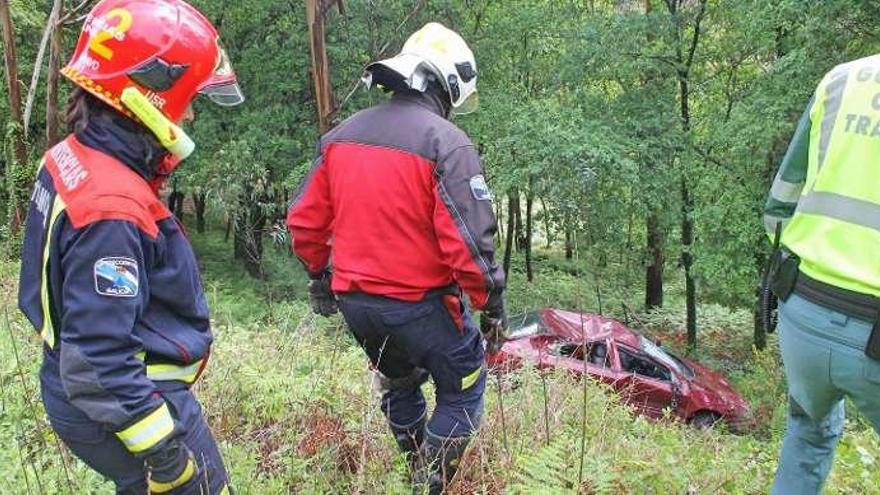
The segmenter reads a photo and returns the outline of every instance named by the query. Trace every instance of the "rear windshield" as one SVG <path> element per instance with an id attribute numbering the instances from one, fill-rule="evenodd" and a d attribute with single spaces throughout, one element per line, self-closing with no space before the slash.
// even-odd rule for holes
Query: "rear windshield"
<path id="1" fill-rule="evenodd" d="M 516 339 L 541 335 L 549 333 L 547 328 L 542 322 L 541 317 L 541 313 L 536 311 L 513 316 L 509 318 L 509 332 L 508 330 L 509 339 Z"/>

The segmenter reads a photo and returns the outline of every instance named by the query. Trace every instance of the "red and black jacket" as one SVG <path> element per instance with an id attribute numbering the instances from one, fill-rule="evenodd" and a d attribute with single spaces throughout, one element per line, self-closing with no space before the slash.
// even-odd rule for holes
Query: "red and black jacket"
<path id="1" fill-rule="evenodd" d="M 496 223 L 490 194 L 484 179 L 479 156 L 466 134 L 442 116 L 442 104 L 430 95 L 412 92 L 398 95 L 381 104 L 359 112 L 322 137 L 318 157 L 290 207 L 287 221 L 294 251 L 312 275 L 322 272 L 332 262 L 334 272 L 332 287 L 336 293 L 360 292 L 413 301 L 422 299 L 430 291 L 457 283 L 478 310 L 500 308 L 505 281 L 503 270 L 494 260 Z"/>

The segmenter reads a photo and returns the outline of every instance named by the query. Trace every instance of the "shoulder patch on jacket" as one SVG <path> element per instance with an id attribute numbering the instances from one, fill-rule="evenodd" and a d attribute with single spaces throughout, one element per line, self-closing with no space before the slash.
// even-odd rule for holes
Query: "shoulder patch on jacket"
<path id="1" fill-rule="evenodd" d="M 481 174 L 473 176 L 470 180 L 470 185 L 471 191 L 475 199 L 479 201 L 491 201 L 493 198 L 492 194 L 485 180 L 484 176 Z"/>
<path id="2" fill-rule="evenodd" d="M 98 294 L 113 297 L 137 297 L 139 290 L 138 264 L 134 259 L 126 257 L 106 257 L 95 261 L 94 268 L 95 289 Z"/>

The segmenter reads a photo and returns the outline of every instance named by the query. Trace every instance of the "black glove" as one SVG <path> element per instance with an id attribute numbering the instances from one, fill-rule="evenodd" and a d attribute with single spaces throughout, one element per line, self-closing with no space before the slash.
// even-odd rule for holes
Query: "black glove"
<path id="1" fill-rule="evenodd" d="M 328 317 L 338 312 L 338 307 L 337 302 L 331 288 L 331 282 L 332 274 L 328 269 L 318 274 L 310 274 L 310 280 L 308 285 L 309 297 L 313 312 L 324 317 Z"/>
<path id="2" fill-rule="evenodd" d="M 168 441 L 159 449 L 144 458 L 149 471 L 149 478 L 148 485 L 150 494 L 165 494 L 190 482 L 199 478 L 199 468 L 193 453 L 184 443 L 175 438 Z"/>
<path id="3" fill-rule="evenodd" d="M 487 309 L 481 315 L 480 325 L 481 331 L 487 343 L 486 352 L 490 354 L 494 354 L 500 351 L 507 338 L 508 321 L 503 302 L 493 308 Z"/>

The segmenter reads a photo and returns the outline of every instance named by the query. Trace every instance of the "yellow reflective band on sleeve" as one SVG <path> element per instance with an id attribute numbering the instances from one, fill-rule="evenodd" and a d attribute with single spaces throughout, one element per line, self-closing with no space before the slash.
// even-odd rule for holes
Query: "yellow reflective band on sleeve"
<path id="1" fill-rule="evenodd" d="M 52 235 L 57 219 L 67 206 L 60 196 L 56 194 L 54 198 L 51 213 L 47 221 L 45 235 L 42 263 L 41 300 L 43 323 L 40 333 L 41 336 L 50 349 L 54 349 L 56 339 L 54 326 L 51 316 L 51 307 L 49 299 L 48 266 Z"/>
<path id="2" fill-rule="evenodd" d="M 148 378 L 154 381 L 180 381 L 189 384 L 195 383 L 204 362 L 204 358 L 186 366 L 165 363 L 151 364 L 146 364 L 146 373 Z M 139 361 L 145 361 L 145 352 L 138 352 L 135 356 Z"/>
<path id="3" fill-rule="evenodd" d="M 193 383 L 196 379 L 203 362 L 203 359 L 187 366 L 181 366 L 169 364 L 147 364 L 147 377 L 154 381 L 181 381 L 188 384 Z"/>
<path id="4" fill-rule="evenodd" d="M 174 422 L 170 414 L 167 404 L 163 403 L 161 406 L 141 420 L 129 427 L 116 433 L 117 437 L 123 442 L 128 450 L 133 453 L 137 453 L 142 452 L 156 445 L 174 431 Z"/>
<path id="5" fill-rule="evenodd" d="M 166 493 L 189 482 L 193 477 L 196 471 L 195 461 L 190 457 L 184 470 L 176 480 L 169 482 L 158 482 L 150 478 L 148 482 L 148 486 L 151 494 L 157 494 Z"/>
<path id="6" fill-rule="evenodd" d="M 461 387 L 463 391 L 469 388 L 474 385 L 479 378 L 483 369 L 481 366 L 466 376 L 462 378 Z"/>
<path id="7" fill-rule="evenodd" d="M 224 485 L 220 492 L 219 491 L 219 495 L 230 495 L 230 493 L 231 493 L 228 485 Z"/>

